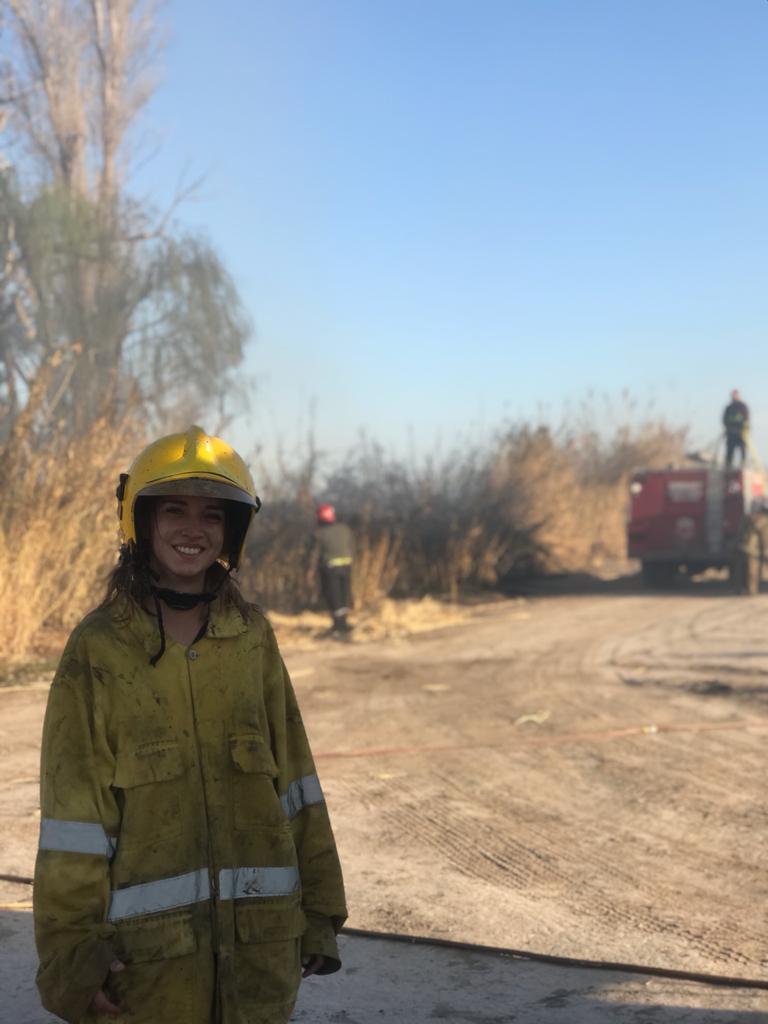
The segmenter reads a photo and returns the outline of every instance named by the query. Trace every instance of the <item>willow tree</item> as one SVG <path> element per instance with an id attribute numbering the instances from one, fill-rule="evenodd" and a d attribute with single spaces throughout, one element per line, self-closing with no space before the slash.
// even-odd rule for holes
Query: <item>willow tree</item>
<path id="1" fill-rule="evenodd" d="M 129 192 L 137 154 L 137 131 L 154 88 L 162 35 L 154 4 L 146 0 L 1 0 L 5 128 L 0 138 L 3 160 L 0 183 L 0 438 L 8 439 L 21 417 L 40 436 L 84 430 L 97 417 L 119 415 L 128 400 L 140 403 L 147 418 L 165 424 L 176 413 L 196 415 L 203 405 L 229 394 L 250 328 L 231 278 L 206 239 L 181 230 L 174 218 L 175 207 L 159 214 Z"/>

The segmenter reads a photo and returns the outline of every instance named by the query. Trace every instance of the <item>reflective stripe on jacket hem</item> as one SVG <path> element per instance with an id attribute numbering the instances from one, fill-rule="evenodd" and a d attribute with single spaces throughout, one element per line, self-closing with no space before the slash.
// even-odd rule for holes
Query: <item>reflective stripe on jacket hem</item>
<path id="1" fill-rule="evenodd" d="M 45 818 L 41 820 L 39 844 L 40 850 L 99 855 L 112 859 L 117 846 L 117 839 L 107 835 L 101 824 Z"/>
<path id="2" fill-rule="evenodd" d="M 108 919 L 112 921 L 168 910 L 204 901 L 210 899 L 210 888 L 207 869 L 200 869 L 192 872 L 151 882 L 139 884 L 113 891 L 111 895 Z"/>
<path id="3" fill-rule="evenodd" d="M 287 792 L 281 796 L 280 800 L 286 817 L 290 819 L 296 816 L 304 807 L 323 802 L 324 798 L 317 774 L 305 776 L 290 783 Z"/>
<path id="4" fill-rule="evenodd" d="M 107 920 L 116 921 L 137 916 L 162 912 L 209 900 L 211 896 L 210 885 L 207 869 L 202 868 L 189 873 L 127 887 L 112 892 Z M 296 867 L 242 867 L 233 869 L 224 869 L 219 872 L 219 893 L 222 900 L 289 895 L 299 889 L 299 875 Z"/>
<path id="5" fill-rule="evenodd" d="M 352 557 L 337 557 L 331 559 L 326 562 L 326 567 L 331 568 L 344 566 L 352 564 Z"/>
<path id="6" fill-rule="evenodd" d="M 245 868 L 226 869 L 219 872 L 219 893 L 222 900 L 288 895 L 296 891 L 300 885 L 297 867 L 251 867 Z"/>

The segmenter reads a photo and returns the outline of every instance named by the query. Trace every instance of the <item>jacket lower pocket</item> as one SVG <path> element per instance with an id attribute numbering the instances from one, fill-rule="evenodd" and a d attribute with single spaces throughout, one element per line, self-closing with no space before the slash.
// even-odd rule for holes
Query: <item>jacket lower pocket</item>
<path id="1" fill-rule="evenodd" d="M 237 942 L 233 952 L 234 990 L 243 1019 L 259 1024 L 280 1020 L 287 1022 L 298 992 L 301 975 L 301 936 L 306 926 L 304 915 L 300 905 L 267 905 L 254 903 L 235 906 L 235 921 Z"/>
<path id="2" fill-rule="evenodd" d="M 238 943 L 247 944 L 270 942 L 300 938 L 306 929 L 306 920 L 302 907 L 297 904 L 285 905 L 267 904 L 260 902 L 235 904 L 235 926 Z"/>
<path id="3" fill-rule="evenodd" d="M 145 917 L 134 921 L 121 923 L 118 927 L 115 942 L 118 958 L 129 964 L 147 963 L 151 961 L 171 959 L 192 954 L 197 951 L 197 943 L 192 916 L 189 912 L 182 912 L 153 917 Z"/>
<path id="4" fill-rule="evenodd" d="M 115 953 L 126 965 L 124 970 L 108 974 L 104 987 L 109 999 L 122 1009 L 116 1018 L 109 1018 L 102 1014 L 87 1014 L 82 1024 L 104 1024 L 108 1020 L 120 1024 L 156 1024 L 160 1021 L 188 1024 L 199 1024 L 210 1019 L 207 1009 L 212 1003 L 215 984 L 213 957 L 206 954 L 207 936 L 204 932 L 208 911 L 204 916 L 199 913 L 195 919 L 190 911 L 177 911 L 135 919 L 118 925 L 114 943 Z"/>

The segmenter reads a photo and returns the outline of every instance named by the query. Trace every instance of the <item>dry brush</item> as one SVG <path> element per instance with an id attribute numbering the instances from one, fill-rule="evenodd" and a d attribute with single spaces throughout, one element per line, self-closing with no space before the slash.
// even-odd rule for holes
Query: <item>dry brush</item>
<path id="1" fill-rule="evenodd" d="M 373 445 L 354 452 L 322 484 L 322 497 L 332 499 L 354 530 L 358 547 L 353 579 L 357 606 L 372 609 L 385 597 L 419 597 L 429 594 L 455 600 L 463 594 L 506 585 L 513 577 L 555 571 L 591 570 L 603 560 L 623 557 L 627 476 L 636 468 L 679 459 L 685 435 L 659 421 L 619 430 L 607 441 L 590 432 L 522 426 L 507 430 L 484 448 L 466 448 L 418 467 L 390 458 Z M 136 420 L 99 419 L 75 439 L 46 431 L 47 442 L 38 443 L 32 422 L 22 416 L 7 443 L 0 447 L 0 603 L 0 661 L 7 663 L 45 645 L 60 646 L 64 632 L 100 599 L 104 579 L 116 556 L 118 539 L 114 492 L 116 480 L 144 441 Z M 241 578 L 246 594 L 270 609 L 294 612 L 319 604 L 316 582 L 308 577 L 308 552 L 314 527 L 313 509 L 319 491 L 317 458 L 271 476 L 255 471 L 265 507 L 252 528 Z"/>

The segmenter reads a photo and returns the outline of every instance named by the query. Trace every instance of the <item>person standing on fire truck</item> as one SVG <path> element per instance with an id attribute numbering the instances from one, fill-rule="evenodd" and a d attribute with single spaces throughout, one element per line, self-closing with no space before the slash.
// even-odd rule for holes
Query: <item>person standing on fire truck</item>
<path id="1" fill-rule="evenodd" d="M 725 429 L 726 451 L 726 468 L 730 468 L 736 451 L 740 451 L 740 463 L 743 467 L 746 456 L 746 440 L 749 427 L 749 410 L 746 404 L 742 401 L 738 390 L 732 390 L 731 395 L 731 401 L 724 411 L 723 416 L 723 425 Z"/>

